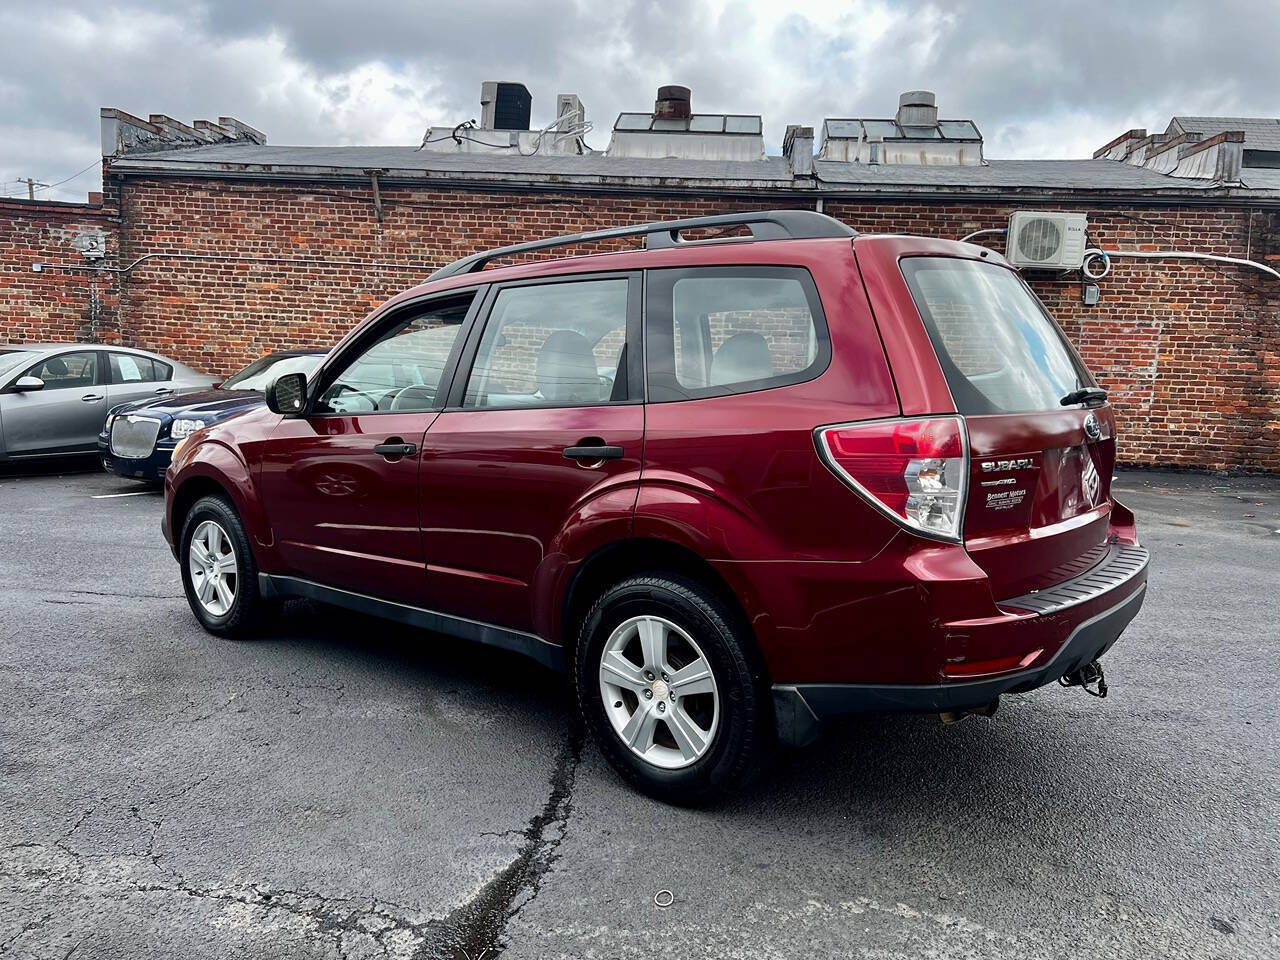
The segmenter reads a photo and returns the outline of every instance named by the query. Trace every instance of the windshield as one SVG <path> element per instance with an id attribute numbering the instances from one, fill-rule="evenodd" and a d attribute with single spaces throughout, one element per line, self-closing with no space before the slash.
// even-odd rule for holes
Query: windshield
<path id="1" fill-rule="evenodd" d="M 1060 399 L 1077 389 L 1096 385 L 1064 335 L 1016 272 L 995 264 L 951 258 L 913 257 L 902 260 L 902 269 L 915 302 L 937 354 L 959 413 L 973 415 L 1061 409 Z"/>
<path id="2" fill-rule="evenodd" d="M 36 354 L 30 351 L 11 349 L 0 349 L 0 375 L 31 360 L 35 360 Z"/>
<path id="3" fill-rule="evenodd" d="M 234 374 L 221 384 L 221 389 L 252 390 L 263 392 L 277 379 L 284 374 L 300 372 L 309 375 L 318 367 L 324 355 L 309 355 L 278 357 L 263 357 Z"/>

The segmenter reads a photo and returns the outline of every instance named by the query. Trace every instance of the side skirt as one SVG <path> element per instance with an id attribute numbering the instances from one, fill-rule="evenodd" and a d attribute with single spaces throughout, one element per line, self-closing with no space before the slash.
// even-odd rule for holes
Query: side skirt
<path id="1" fill-rule="evenodd" d="M 503 649 L 526 656 L 554 671 L 563 672 L 566 668 L 563 647 L 548 641 L 537 635 L 339 589 L 294 577 L 268 574 L 259 572 L 259 588 L 263 598 L 303 598 L 328 603 L 358 612 L 402 623 L 419 628 Z"/>

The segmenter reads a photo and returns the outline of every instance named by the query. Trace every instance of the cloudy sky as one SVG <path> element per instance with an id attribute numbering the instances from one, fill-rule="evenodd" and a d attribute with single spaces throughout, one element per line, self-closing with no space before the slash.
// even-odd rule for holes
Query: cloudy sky
<path id="1" fill-rule="evenodd" d="M 974 119 L 985 134 L 990 157 L 1083 157 L 1130 126 L 1162 130 L 1172 113 L 1280 116 L 1280 9 L 1274 0 L 1127 0 L 1119 4 L 1084 0 L 1063 4 L 1013 0 L 962 3 L 795 0 L 465 0 L 265 0 L 187 5 L 178 0 L 0 2 L 0 182 L 0 195 L 26 195 L 25 176 L 50 184 L 38 196 L 78 201 L 98 185 L 98 107 L 113 105 L 136 115 L 163 113 L 185 121 L 229 114 L 258 127 L 276 144 L 417 144 L 428 124 L 450 125 L 478 115 L 479 84 L 486 79 L 521 80 L 533 93 L 535 127 L 551 120 L 556 92 L 578 93 L 596 126 L 587 143 L 602 150 L 619 110 L 649 110 L 659 83 L 691 86 L 695 111 L 762 113 L 770 152 L 776 152 L 786 123 L 820 124 L 825 116 L 891 116 L 902 89 L 935 89 L 943 117 Z"/>

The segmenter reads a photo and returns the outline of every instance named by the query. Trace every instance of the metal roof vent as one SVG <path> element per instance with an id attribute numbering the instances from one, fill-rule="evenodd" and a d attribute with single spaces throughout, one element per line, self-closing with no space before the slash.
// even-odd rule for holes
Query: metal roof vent
<path id="1" fill-rule="evenodd" d="M 935 94 L 930 91 L 918 90 L 905 92 L 900 96 L 896 122 L 902 127 L 936 127 L 938 123 L 938 113 Z"/>
<path id="2" fill-rule="evenodd" d="M 665 85 L 658 88 L 653 115 L 656 118 L 676 120 L 689 120 L 691 116 L 691 88 L 679 85 Z"/>

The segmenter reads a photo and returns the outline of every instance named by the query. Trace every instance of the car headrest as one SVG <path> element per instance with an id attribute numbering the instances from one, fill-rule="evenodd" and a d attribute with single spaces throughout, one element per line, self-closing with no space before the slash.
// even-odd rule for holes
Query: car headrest
<path id="1" fill-rule="evenodd" d="M 766 379 L 775 375 L 767 342 L 761 334 L 753 332 L 741 332 L 730 337 L 716 350 L 711 363 L 710 385 L 720 385 Z"/>
<path id="2" fill-rule="evenodd" d="M 52 376 L 66 376 L 69 372 L 64 360 L 60 357 L 53 357 L 44 363 L 44 368 L 47 373 Z"/>
<path id="3" fill-rule="evenodd" d="M 535 373 L 538 387 L 543 397 L 548 401 L 558 403 L 585 403 L 602 401 L 602 385 L 590 343 L 582 334 L 567 330 L 558 330 L 548 336 L 537 356 Z"/>

